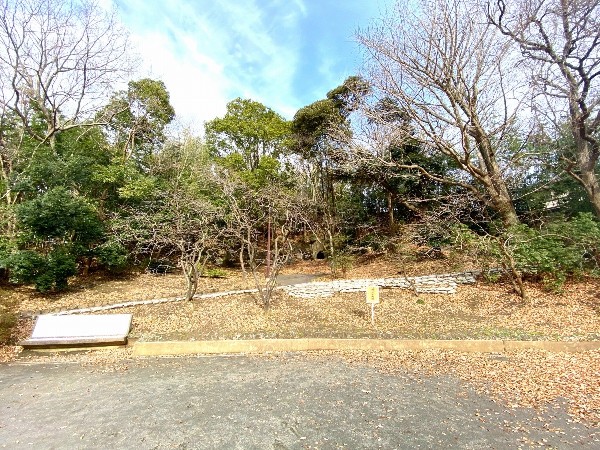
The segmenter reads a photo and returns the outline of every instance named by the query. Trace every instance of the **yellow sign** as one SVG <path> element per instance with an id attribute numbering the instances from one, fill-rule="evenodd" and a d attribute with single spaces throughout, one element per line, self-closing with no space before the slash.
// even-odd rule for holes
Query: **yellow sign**
<path id="1" fill-rule="evenodd" d="M 366 289 L 366 302 L 370 304 L 377 304 L 380 302 L 379 299 L 379 286 L 368 286 Z"/>

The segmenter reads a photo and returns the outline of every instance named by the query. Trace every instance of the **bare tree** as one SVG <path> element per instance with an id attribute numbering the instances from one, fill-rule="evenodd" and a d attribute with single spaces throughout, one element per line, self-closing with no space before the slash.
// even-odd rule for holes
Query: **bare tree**
<path id="1" fill-rule="evenodd" d="M 137 252 L 146 255 L 160 255 L 164 257 L 176 257 L 186 280 L 186 299 L 191 299 L 197 291 L 198 283 L 206 264 L 222 247 L 222 238 L 224 234 L 224 212 L 216 203 L 215 185 L 211 183 L 212 167 L 208 151 L 200 140 L 187 133 L 178 141 L 165 146 L 152 162 L 150 170 L 163 180 L 145 200 L 138 204 L 123 207 L 112 220 L 112 232 L 121 243 L 130 248 L 134 247 Z"/>
<path id="2" fill-rule="evenodd" d="M 113 231 L 124 244 L 135 244 L 138 253 L 168 257 L 172 255 L 177 257 L 186 281 L 186 299 L 191 301 L 197 290 L 199 280 L 210 257 L 220 248 L 222 231 L 219 225 L 219 210 L 208 201 L 175 192 L 166 192 L 142 205 L 125 209 L 117 220 L 113 221 Z"/>
<path id="3" fill-rule="evenodd" d="M 575 141 L 576 151 L 572 157 L 566 153 L 562 155 L 567 173 L 583 186 L 597 217 L 600 217 L 600 178 L 598 174 L 598 162 L 600 155 L 600 94 L 599 90 L 600 66 L 600 0 L 523 0 L 507 2 L 503 0 L 489 1 L 487 13 L 488 21 L 520 47 L 522 55 L 533 71 L 532 85 L 536 95 L 538 119 L 549 118 L 557 132 L 565 121 L 569 122 L 571 132 Z M 555 113 L 550 115 L 543 113 L 548 110 Z"/>
<path id="4" fill-rule="evenodd" d="M 496 212 L 507 227 L 519 222 L 510 194 L 508 183 L 511 162 L 507 154 L 503 154 L 504 142 L 507 136 L 515 132 L 519 107 L 518 77 L 509 72 L 512 61 L 511 47 L 496 29 L 477 17 L 472 4 L 455 0 L 434 0 L 417 2 L 399 1 L 393 11 L 365 32 L 359 33 L 358 39 L 367 53 L 367 79 L 380 99 L 386 98 L 396 103 L 405 120 L 411 124 L 409 136 L 406 127 L 396 127 L 382 111 L 365 104 L 362 110 L 367 116 L 372 147 L 376 156 L 393 164 L 385 154 L 390 144 L 399 145 L 404 140 L 418 143 L 429 151 L 446 155 L 460 171 L 458 176 L 451 178 L 432 173 L 417 164 L 400 164 L 400 168 L 417 171 L 435 181 L 457 185 L 469 191 Z"/>
<path id="5" fill-rule="evenodd" d="M 292 240 L 293 236 L 299 232 L 303 216 L 303 201 L 291 192 L 285 190 L 275 182 L 259 188 L 251 188 L 235 172 L 223 171 L 216 174 L 225 203 L 227 225 L 225 232 L 233 244 L 239 248 L 239 259 L 243 271 L 249 270 L 258 292 L 261 305 L 267 310 L 270 306 L 273 292 L 277 284 L 277 276 L 282 267 L 288 262 L 294 250 Z"/>
<path id="6" fill-rule="evenodd" d="M 39 146 L 49 144 L 53 149 L 57 132 L 77 127 L 87 127 L 109 119 L 95 117 L 95 113 L 122 76 L 129 72 L 130 63 L 127 57 L 127 34 L 119 25 L 114 14 L 108 13 L 91 0 L 62 1 L 58 0 L 0 0 L 0 190 L 0 222 L 4 232 L 11 236 L 14 232 L 14 218 L 9 211 L 21 196 L 13 189 L 15 170 L 23 161 L 23 149 L 31 139 Z M 25 157 L 32 161 L 37 148 Z"/>
<path id="7" fill-rule="evenodd" d="M 9 113 L 19 120 L 28 133 L 38 141 L 53 143 L 56 133 L 70 128 L 94 124 L 93 117 L 99 105 L 100 99 L 104 99 L 122 75 L 128 73 L 129 61 L 126 56 L 127 44 L 127 34 L 118 23 L 114 14 L 107 13 L 97 4 L 88 0 L 75 1 L 45 0 L 0 0 L 0 103 L 3 118 Z"/>

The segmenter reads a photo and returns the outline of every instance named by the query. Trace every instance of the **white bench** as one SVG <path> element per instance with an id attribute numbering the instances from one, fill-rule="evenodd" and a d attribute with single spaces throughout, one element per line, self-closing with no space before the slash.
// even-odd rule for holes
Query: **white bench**
<path id="1" fill-rule="evenodd" d="M 103 315 L 38 315 L 34 329 L 30 338 L 18 344 L 26 348 L 39 347 L 50 347 L 88 345 L 113 345 L 126 344 L 131 325 L 132 314 L 107 314 Z"/>

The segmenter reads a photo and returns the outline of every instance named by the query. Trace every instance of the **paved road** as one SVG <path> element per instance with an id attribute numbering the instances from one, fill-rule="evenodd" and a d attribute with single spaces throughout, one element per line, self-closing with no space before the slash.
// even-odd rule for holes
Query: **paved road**
<path id="1" fill-rule="evenodd" d="M 0 365 L 0 446 L 13 449 L 76 448 L 162 449 L 207 448 L 241 449 L 428 448 L 503 449 L 525 447 L 536 442 L 552 448 L 600 448 L 600 443 L 593 430 L 569 422 L 561 411 L 551 419 L 540 421 L 533 410 L 507 410 L 450 378 L 421 378 L 415 375 L 388 375 L 367 367 L 346 364 L 334 358 L 311 359 L 293 356 L 272 359 L 240 357 L 162 358 L 128 361 L 126 370 L 84 367 L 77 363 Z"/>

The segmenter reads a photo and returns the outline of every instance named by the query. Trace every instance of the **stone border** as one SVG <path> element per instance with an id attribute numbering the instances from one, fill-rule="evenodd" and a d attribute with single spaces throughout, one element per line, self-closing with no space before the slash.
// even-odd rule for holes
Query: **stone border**
<path id="1" fill-rule="evenodd" d="M 164 298 L 148 300 L 139 300 L 115 304 L 98 306 L 94 307 L 73 309 L 52 313 L 46 313 L 49 315 L 65 315 L 90 313 L 128 307 L 147 305 L 151 305 L 181 301 L 185 300 L 185 297 L 171 297 L 169 298 Z M 250 289 L 246 290 L 243 290 L 220 292 L 194 295 L 193 299 L 199 299 L 214 298 L 232 295 L 258 292 L 258 289 Z"/>
<path id="2" fill-rule="evenodd" d="M 503 352 L 530 349 L 544 350 L 554 352 L 576 352 L 600 349 L 600 341 L 571 342 L 557 341 L 515 341 L 493 340 L 405 340 L 383 339 L 258 339 L 256 340 L 229 340 L 193 341 L 135 342 L 133 349 L 133 356 L 164 356 L 175 355 L 251 353 L 315 351 L 332 350 L 402 351 L 409 350 L 414 351 L 431 349 L 450 350 L 465 352 L 499 353 Z"/>
<path id="3" fill-rule="evenodd" d="M 367 287 L 375 285 L 381 288 L 391 288 L 410 289 L 417 293 L 454 294 L 458 284 L 472 284 L 476 282 L 476 278 L 482 271 L 469 271 L 425 276 L 405 277 L 394 277 L 363 279 L 337 280 L 326 282 L 314 282 L 281 287 L 289 296 L 304 298 L 329 297 L 338 292 L 365 292 Z"/>

